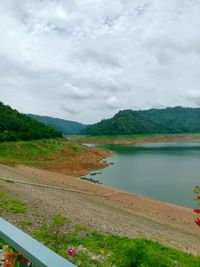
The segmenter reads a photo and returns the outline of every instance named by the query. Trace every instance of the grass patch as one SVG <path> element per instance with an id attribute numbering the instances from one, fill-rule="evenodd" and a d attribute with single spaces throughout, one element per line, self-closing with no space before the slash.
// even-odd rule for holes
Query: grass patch
<path id="1" fill-rule="evenodd" d="M 182 267 L 195 267 L 200 266 L 200 258 L 166 247 L 154 242 L 142 239 L 135 239 L 135 240 L 124 237 L 115 236 L 110 234 L 103 234 L 92 231 L 82 226 L 78 225 L 66 232 L 62 231 L 63 227 L 70 224 L 62 216 L 57 215 L 50 224 L 45 224 L 32 234 L 34 237 L 65 258 L 67 257 L 67 249 L 71 247 L 75 248 L 75 253 L 74 257 L 67 258 L 78 266 L 85 267 L 138 267 L 136 266 L 145 267 L 173 267 L 177 266 Z"/>
<path id="2" fill-rule="evenodd" d="M 0 214 L 5 213 L 3 212 L 18 213 L 25 213 L 27 209 L 26 205 L 19 200 L 0 191 Z"/>
<path id="3" fill-rule="evenodd" d="M 154 140 L 157 139 L 163 141 L 167 140 L 171 140 L 171 138 L 176 138 L 177 140 L 185 139 L 191 140 L 196 138 L 200 138 L 200 133 L 192 133 L 190 134 L 142 134 L 122 135 L 104 135 L 94 136 L 84 135 L 74 136 L 73 139 L 77 139 L 81 141 L 82 142 L 93 142 L 114 141 L 133 140 L 138 141 L 142 140 L 141 141 L 147 140 L 151 141 L 153 138 Z"/>
<path id="4" fill-rule="evenodd" d="M 28 226 L 32 226 L 33 225 L 32 221 L 28 220 L 21 220 L 23 221 L 19 221 L 18 224 L 21 228 L 27 228 Z"/>
<path id="5" fill-rule="evenodd" d="M 156 137 L 160 137 L 165 135 L 163 134 L 133 134 L 131 135 L 98 135 L 94 136 L 90 135 L 84 135 L 74 136 L 74 138 L 77 138 L 81 140 L 87 139 L 96 140 L 102 140 L 106 139 L 104 140 L 110 139 L 108 140 L 122 139 L 126 139 L 135 138 L 133 139 L 141 138 Z"/>
<path id="6" fill-rule="evenodd" d="M 5 244 L 6 246 L 6 244 L 1 238 L 0 241 L 0 249 L 2 249 Z"/>
<path id="7" fill-rule="evenodd" d="M 5 181 L 3 182 L 14 184 L 12 183 L 16 183 L 14 181 L 7 179 L 2 181 Z"/>
<path id="8" fill-rule="evenodd" d="M 73 152 L 78 152 L 82 149 L 80 149 L 80 144 L 74 142 L 73 144 L 72 142 L 72 148 Z"/>
<path id="9" fill-rule="evenodd" d="M 99 160 L 108 156 L 110 152 L 105 152 L 99 149 L 99 150 L 85 146 L 80 143 L 80 141 L 71 139 L 69 140 L 65 138 L 58 138 L 56 139 L 51 139 L 32 141 L 4 142 L 0 142 L 0 164 L 12 166 L 23 165 L 61 173 L 67 175 L 74 176 L 78 177 L 87 173 L 89 169 L 96 169 L 101 168 L 105 165 Z"/>
<path id="10" fill-rule="evenodd" d="M 0 163 L 10 165 L 24 164 L 26 165 L 37 166 L 38 162 L 43 163 L 51 162 L 62 158 L 62 153 L 72 153 L 70 152 L 76 153 L 81 151 L 81 144 L 62 138 L 58 138 L 56 139 L 46 139 L 34 141 L 28 141 L 6 142 L 0 142 Z M 65 157 L 66 160 L 66 154 Z"/>

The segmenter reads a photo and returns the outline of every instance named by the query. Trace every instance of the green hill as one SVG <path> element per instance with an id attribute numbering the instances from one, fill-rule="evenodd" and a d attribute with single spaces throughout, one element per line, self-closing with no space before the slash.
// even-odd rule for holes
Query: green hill
<path id="1" fill-rule="evenodd" d="M 158 109 L 142 110 L 138 111 L 128 110 L 120 111 L 110 119 L 104 120 L 98 123 L 89 126 L 82 131 L 83 134 L 94 135 L 117 135 L 140 134 L 148 134 L 163 133 L 167 134 L 178 133 L 200 133 L 200 108 L 193 108 L 173 107 L 175 108 Z"/>
<path id="2" fill-rule="evenodd" d="M 60 131 L 65 135 L 73 135 L 80 134 L 80 133 L 87 125 L 82 124 L 78 122 L 61 119 L 57 118 L 53 118 L 48 116 L 42 116 L 30 114 L 27 115 L 36 120 L 52 127 Z"/>
<path id="3" fill-rule="evenodd" d="M 4 103 L 0 102 L 0 141 L 4 141 L 25 140 L 30 140 L 44 138 L 60 137 L 63 135 L 59 131 L 45 125 L 45 124 L 38 122 L 24 114 L 22 114 L 8 106 L 3 104 Z"/>

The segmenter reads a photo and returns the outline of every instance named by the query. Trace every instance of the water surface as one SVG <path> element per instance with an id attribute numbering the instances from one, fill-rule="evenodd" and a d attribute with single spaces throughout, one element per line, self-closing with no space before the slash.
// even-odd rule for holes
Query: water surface
<path id="1" fill-rule="evenodd" d="M 131 145 L 101 145 L 99 146 L 112 151 L 113 156 L 107 160 L 114 163 L 114 164 L 102 170 L 101 173 L 91 177 L 100 181 L 105 185 L 125 191 L 142 195 L 158 200 L 164 201 L 183 206 L 193 208 L 197 206 L 197 204 L 194 200 L 195 196 L 192 191 L 195 185 L 200 185 L 200 142 L 175 142 L 173 143 L 155 143 Z"/>

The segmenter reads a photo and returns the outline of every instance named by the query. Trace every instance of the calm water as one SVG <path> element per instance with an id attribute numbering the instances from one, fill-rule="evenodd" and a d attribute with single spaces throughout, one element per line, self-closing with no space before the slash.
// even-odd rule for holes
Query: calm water
<path id="1" fill-rule="evenodd" d="M 195 185 L 200 185 L 200 142 L 178 142 L 174 143 L 157 143 L 134 145 L 102 145 L 100 146 L 112 151 L 113 157 L 109 158 L 107 162 L 113 162 L 114 164 L 102 170 L 101 173 L 91 177 L 100 181 L 105 185 L 126 191 L 150 197 L 154 199 L 160 200 L 188 207 L 194 208 L 197 204 L 194 200 L 195 195 L 193 194 L 192 190 Z"/>

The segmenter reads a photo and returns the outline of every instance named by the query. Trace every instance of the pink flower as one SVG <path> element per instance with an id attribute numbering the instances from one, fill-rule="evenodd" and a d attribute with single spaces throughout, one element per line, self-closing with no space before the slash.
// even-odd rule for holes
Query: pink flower
<path id="1" fill-rule="evenodd" d="M 196 225 L 200 227 L 200 219 L 198 217 L 197 220 L 196 218 L 194 222 L 196 223 Z"/>
<path id="2" fill-rule="evenodd" d="M 67 250 L 69 251 L 67 252 L 68 256 L 72 257 L 73 255 L 74 257 L 75 251 L 73 248 L 71 248 Z"/>

